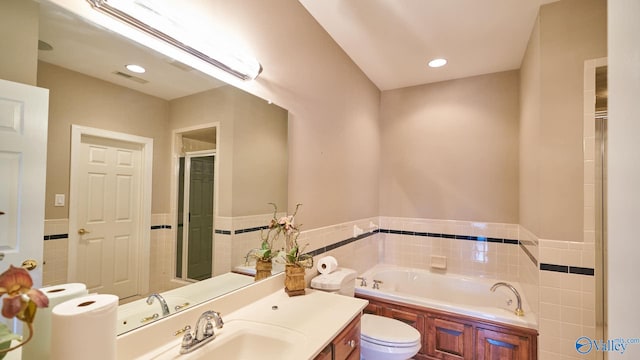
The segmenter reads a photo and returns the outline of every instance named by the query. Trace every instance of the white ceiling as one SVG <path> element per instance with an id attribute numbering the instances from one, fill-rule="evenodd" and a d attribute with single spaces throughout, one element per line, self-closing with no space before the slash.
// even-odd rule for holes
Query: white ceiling
<path id="1" fill-rule="evenodd" d="M 540 5 L 558 0 L 298 0 L 373 82 L 382 90 L 386 90 L 519 68 Z M 445 67 L 434 69 L 426 67 L 429 59 L 445 57 L 449 62 Z"/>
<path id="2" fill-rule="evenodd" d="M 224 85 L 226 84 L 167 57 L 135 43 L 119 35 L 90 23 L 48 2 L 42 2 L 40 8 L 39 39 L 51 45 L 54 49 L 50 51 L 39 51 L 39 60 L 43 61 L 167 100 L 178 98 Z M 134 74 L 123 67 L 132 63 L 144 66 L 147 71 L 143 74 Z M 135 77 L 130 79 L 113 73 L 120 72 Z"/>

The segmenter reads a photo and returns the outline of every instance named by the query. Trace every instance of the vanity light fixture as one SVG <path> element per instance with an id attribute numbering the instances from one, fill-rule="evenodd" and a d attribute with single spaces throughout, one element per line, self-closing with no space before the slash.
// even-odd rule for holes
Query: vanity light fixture
<path id="1" fill-rule="evenodd" d="M 204 32 L 187 28 L 189 21 L 181 22 L 173 19 L 170 10 L 164 10 L 159 7 L 158 2 L 147 0 L 87 0 L 93 8 L 139 30 L 152 37 L 170 45 L 189 54 L 211 66 L 215 67 L 243 80 L 253 80 L 262 72 L 262 65 L 253 57 L 238 49 L 228 45 L 220 46 L 226 39 L 218 39 L 214 41 L 197 37 Z"/>
<path id="2" fill-rule="evenodd" d="M 428 66 L 432 68 L 436 68 L 441 67 L 447 64 L 447 60 L 443 58 L 438 58 L 430 61 L 429 60 Z"/>
<path id="3" fill-rule="evenodd" d="M 139 65 L 133 64 L 129 64 L 125 66 L 126 69 L 132 72 L 139 74 L 141 74 L 146 72 L 146 69 L 143 67 Z"/>

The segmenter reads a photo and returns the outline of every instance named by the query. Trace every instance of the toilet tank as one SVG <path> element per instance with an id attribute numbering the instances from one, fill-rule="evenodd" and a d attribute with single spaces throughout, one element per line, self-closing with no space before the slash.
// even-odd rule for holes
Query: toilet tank
<path id="1" fill-rule="evenodd" d="M 353 297 L 355 290 L 355 279 L 357 275 L 356 271 L 348 268 L 339 268 L 332 272 L 327 274 L 321 274 L 313 278 L 311 282 L 311 288 L 343 295 Z"/>

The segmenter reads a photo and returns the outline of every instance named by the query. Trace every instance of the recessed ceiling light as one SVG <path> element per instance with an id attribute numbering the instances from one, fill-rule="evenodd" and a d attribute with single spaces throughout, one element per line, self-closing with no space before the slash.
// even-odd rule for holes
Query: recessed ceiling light
<path id="1" fill-rule="evenodd" d="M 434 68 L 442 67 L 443 66 L 447 64 L 447 60 L 443 58 L 437 58 L 439 59 L 434 59 L 430 61 L 429 60 L 428 66 Z"/>
<path id="2" fill-rule="evenodd" d="M 136 73 L 141 74 L 146 72 L 146 69 L 143 67 L 139 65 L 133 64 L 128 64 L 130 65 L 126 65 L 125 68 L 130 71 Z"/>

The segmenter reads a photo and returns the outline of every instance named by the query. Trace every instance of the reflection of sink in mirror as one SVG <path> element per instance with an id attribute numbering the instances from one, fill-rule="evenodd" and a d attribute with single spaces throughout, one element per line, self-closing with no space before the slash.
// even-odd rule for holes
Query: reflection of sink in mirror
<path id="1" fill-rule="evenodd" d="M 140 299 L 143 301 L 136 301 L 126 304 L 120 306 L 118 310 L 118 323 L 117 330 L 119 334 L 136 328 L 140 326 L 157 320 L 163 317 L 160 303 L 156 300 L 150 305 L 146 303 L 146 299 Z M 191 300 L 185 297 L 172 295 L 162 295 L 167 304 L 171 314 L 181 310 L 192 304 Z"/>
<path id="2" fill-rule="evenodd" d="M 171 314 L 229 292 L 254 282 L 253 277 L 234 273 L 227 273 L 197 282 L 190 285 L 160 293 L 167 303 Z M 120 305 L 118 309 L 118 335 L 162 318 L 162 313 L 161 306 L 156 298 L 151 306 L 146 303 L 146 297 L 126 304 Z M 187 306 L 183 308 L 184 304 L 188 304 Z M 181 308 L 176 310 L 176 306 Z M 153 314 L 158 314 L 157 318 Z"/>
<path id="3" fill-rule="evenodd" d="M 250 359 L 273 360 L 300 360 L 299 352 L 301 348 L 303 351 L 307 343 L 306 337 L 301 333 L 284 327 L 252 321 L 235 319 L 225 322 L 223 329 L 216 330 L 216 337 L 207 344 L 189 353 L 180 355 L 180 340 L 161 350 L 159 354 L 155 354 L 154 359 L 173 359 L 194 360 L 215 358 L 229 360 L 246 360 Z"/>

